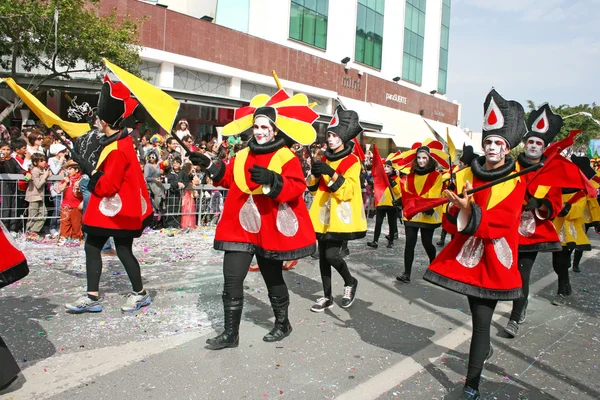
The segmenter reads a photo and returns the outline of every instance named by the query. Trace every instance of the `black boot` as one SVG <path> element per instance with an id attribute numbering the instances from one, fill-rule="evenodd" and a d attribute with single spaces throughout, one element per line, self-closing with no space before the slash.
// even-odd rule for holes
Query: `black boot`
<path id="1" fill-rule="evenodd" d="M 219 350 L 225 348 L 237 347 L 239 344 L 239 327 L 241 319 L 243 307 L 243 297 L 239 298 L 233 298 L 225 294 L 222 295 L 224 310 L 224 332 L 215 338 L 209 339 L 205 342 L 208 344 L 207 349 L 214 350 Z"/>
<path id="2" fill-rule="evenodd" d="M 579 267 L 580 262 L 582 258 L 583 252 L 578 250 L 575 250 L 573 256 L 573 262 L 572 266 L 573 272 L 577 272 L 577 273 L 581 272 L 581 269 Z"/>
<path id="3" fill-rule="evenodd" d="M 440 236 L 440 240 L 435 244 L 438 246 L 443 246 L 445 245 L 445 241 L 447 233 L 445 230 L 442 230 Z"/>
<path id="4" fill-rule="evenodd" d="M 275 297 L 269 296 L 275 317 L 275 324 L 273 329 L 268 334 L 263 337 L 263 341 L 268 342 L 274 342 L 279 341 L 290 335 L 293 330 L 288 318 L 288 310 L 290 302 L 289 295 L 284 297 Z"/>

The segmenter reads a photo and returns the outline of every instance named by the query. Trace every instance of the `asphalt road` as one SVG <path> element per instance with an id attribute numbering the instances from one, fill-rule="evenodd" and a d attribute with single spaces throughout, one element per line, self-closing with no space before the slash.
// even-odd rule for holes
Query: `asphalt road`
<path id="1" fill-rule="evenodd" d="M 117 258 L 106 258 L 101 286 L 105 309 L 100 314 L 68 315 L 62 305 L 85 291 L 83 248 L 23 243 L 32 271 L 27 278 L 0 291 L 0 332 L 24 371 L 8 392 L 0 392 L 0 399 L 374 399 L 452 399 L 463 385 L 470 335 L 470 316 L 466 298 L 426 283 L 421 278 L 427 266 L 424 250 L 418 245 L 411 284 L 396 283 L 394 277 L 401 272 L 403 233 L 393 249 L 369 249 L 365 240 L 350 242 L 349 268 L 359 281 L 357 299 L 350 309 L 339 308 L 344 283 L 335 272 L 333 280 L 336 307 L 320 315 L 308 311 L 322 292 L 317 261 L 307 257 L 284 275 L 291 293 L 292 336 L 274 344 L 261 341 L 272 325 L 272 312 L 260 273 L 248 273 L 240 348 L 217 351 L 205 350 L 205 340 L 220 331 L 222 325 L 221 286 L 221 253 L 211 249 L 212 231 L 208 229 L 169 237 L 159 232 L 144 235 L 135 245 L 135 253 L 140 257 L 145 285 L 153 294 L 154 303 L 134 314 L 122 314 L 119 308 L 131 286 Z M 516 340 L 506 338 L 503 332 L 511 306 L 502 302 L 497 309 L 491 331 L 495 354 L 485 369 L 481 387 L 487 399 L 600 399 L 600 329 L 599 325 L 600 261 L 597 250 L 585 253 L 580 274 L 570 273 L 574 291 L 567 306 L 559 308 L 550 304 L 557 286 L 549 254 L 539 256 L 533 271 L 529 315 Z M 600 236 L 590 232 L 594 249 L 600 248 Z"/>

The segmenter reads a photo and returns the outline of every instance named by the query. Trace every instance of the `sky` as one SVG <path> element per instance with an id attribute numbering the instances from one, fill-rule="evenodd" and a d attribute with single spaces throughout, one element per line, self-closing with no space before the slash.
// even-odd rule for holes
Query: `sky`
<path id="1" fill-rule="evenodd" d="M 505 99 L 519 101 L 527 111 L 527 100 L 533 100 L 537 106 L 547 101 L 551 106 L 587 104 L 600 101 L 600 0 L 452 0 L 451 13 L 448 83 L 447 94 L 449 99 L 462 103 L 462 114 L 461 127 L 480 132 L 483 118 L 483 103 L 488 92 L 493 86 Z"/>

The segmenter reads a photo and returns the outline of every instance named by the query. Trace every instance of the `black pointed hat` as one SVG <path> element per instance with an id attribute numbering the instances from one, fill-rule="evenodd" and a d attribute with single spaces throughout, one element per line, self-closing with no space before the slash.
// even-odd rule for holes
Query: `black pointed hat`
<path id="1" fill-rule="evenodd" d="M 139 103 L 131 97 L 131 93 L 127 87 L 121 82 L 114 83 L 106 76 L 105 76 L 98 103 L 97 113 L 98 117 L 112 127 L 119 127 L 122 121 L 131 115 Z"/>
<path id="2" fill-rule="evenodd" d="M 579 168 L 586 177 L 591 180 L 596 174 L 595 170 L 591 167 L 590 160 L 589 158 L 585 156 L 581 157 L 573 155 L 571 157 L 571 161 L 579 167 Z"/>
<path id="3" fill-rule="evenodd" d="M 528 131 L 524 138 L 525 141 L 530 137 L 537 137 L 543 140 L 546 146 L 549 145 L 560 131 L 563 125 L 563 120 L 561 116 L 553 113 L 550 107 L 547 103 L 545 103 L 537 109 L 531 112 L 526 124 Z"/>
<path id="4" fill-rule="evenodd" d="M 462 154 L 460 158 L 461 162 L 466 165 L 470 165 L 473 160 L 479 156 L 475 153 L 473 147 L 470 145 L 466 145 L 466 143 L 463 144 Z"/>
<path id="5" fill-rule="evenodd" d="M 484 114 L 482 142 L 489 136 L 499 136 L 505 139 L 511 149 L 517 146 L 521 141 L 527 130 L 524 119 L 524 110 L 521 104 L 515 101 L 507 101 L 493 88 L 487 96 L 484 105 Z"/>
<path id="6" fill-rule="evenodd" d="M 345 109 L 340 104 L 336 109 L 333 117 L 326 131 L 337 134 L 341 138 L 344 143 L 347 143 L 363 131 L 363 127 L 359 124 L 359 115 L 354 111 Z"/>

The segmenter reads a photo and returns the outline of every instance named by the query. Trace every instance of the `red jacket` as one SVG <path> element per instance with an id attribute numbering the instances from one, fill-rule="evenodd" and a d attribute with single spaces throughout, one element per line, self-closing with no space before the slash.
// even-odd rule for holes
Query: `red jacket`
<path id="1" fill-rule="evenodd" d="M 92 176 L 88 185 L 91 190 L 91 197 L 83 218 L 83 231 L 94 235 L 118 237 L 140 237 L 144 227 L 145 223 L 152 215 L 152 209 L 145 181 L 131 137 L 127 135 L 105 146 L 98 161 L 97 173 Z"/>
<path id="2" fill-rule="evenodd" d="M 2 249 L 2 256 L 0 260 L 0 288 L 4 287 L 17 281 L 28 275 L 29 271 L 26 259 L 23 253 L 17 247 L 16 243 L 4 225 L 0 221 L 0 249 Z"/>
<path id="3" fill-rule="evenodd" d="M 315 252 L 316 236 L 303 197 L 306 187 L 304 176 L 299 160 L 289 148 L 284 147 L 266 154 L 256 154 L 248 148 L 241 150 L 226 166 L 221 164 L 221 170 L 213 177 L 215 184 L 229 189 L 215 234 L 214 248 L 218 250 L 251 252 L 266 258 L 281 260 L 299 259 Z M 279 173 L 279 177 L 270 189 L 252 182 L 248 170 L 257 164 Z"/>

